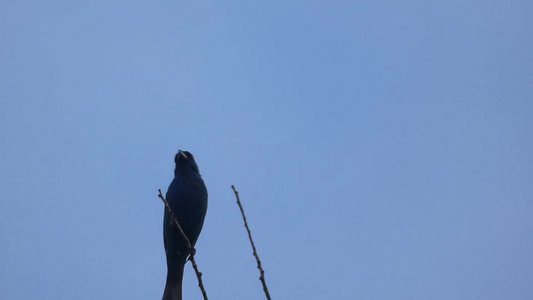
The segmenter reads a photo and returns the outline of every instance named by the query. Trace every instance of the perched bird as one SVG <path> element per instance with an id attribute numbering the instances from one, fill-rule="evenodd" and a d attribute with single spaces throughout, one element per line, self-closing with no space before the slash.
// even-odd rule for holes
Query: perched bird
<path id="1" fill-rule="evenodd" d="M 206 187 L 199 172 L 198 167 L 193 156 L 190 152 L 179 150 L 175 157 L 175 165 L 174 178 L 167 191 L 166 198 L 169 206 L 187 237 L 193 247 L 198 238 L 202 228 L 207 209 L 208 196 Z M 190 253 L 187 248 L 186 242 L 180 232 L 167 209 L 165 209 L 163 227 L 164 244 L 167 262 L 167 276 L 165 288 L 162 300 L 182 300 L 182 282 L 184 270 L 184 266 Z"/>

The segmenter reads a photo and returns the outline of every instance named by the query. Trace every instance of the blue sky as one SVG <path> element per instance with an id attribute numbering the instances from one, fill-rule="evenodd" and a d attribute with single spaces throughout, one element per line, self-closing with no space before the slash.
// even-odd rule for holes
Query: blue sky
<path id="1" fill-rule="evenodd" d="M 273 299 L 533 299 L 533 138 L 533 26 L 531 1 L 96 1 L 4 1 L 0 3 L 0 258 L 0 299 L 159 299 L 164 287 L 165 267 L 162 237 L 162 204 L 157 198 L 157 188 L 166 189 L 173 176 L 173 156 L 179 148 L 194 152 L 209 190 L 209 208 L 204 229 L 197 245 L 197 258 L 211 299 L 263 299 L 258 276 L 230 185 L 235 183 L 240 191 L 266 271 Z M 201 299 L 191 268 L 187 267 L 184 295 L 189 299 Z"/>

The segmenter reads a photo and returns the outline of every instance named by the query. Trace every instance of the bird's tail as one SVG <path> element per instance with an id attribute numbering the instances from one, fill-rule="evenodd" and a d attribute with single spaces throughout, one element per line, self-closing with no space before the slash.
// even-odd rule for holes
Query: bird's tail
<path id="1" fill-rule="evenodd" d="M 184 267 L 186 262 L 186 258 L 178 259 L 175 264 L 167 266 L 167 276 L 165 288 L 162 300 L 182 300 L 182 283 L 184 271 Z"/>

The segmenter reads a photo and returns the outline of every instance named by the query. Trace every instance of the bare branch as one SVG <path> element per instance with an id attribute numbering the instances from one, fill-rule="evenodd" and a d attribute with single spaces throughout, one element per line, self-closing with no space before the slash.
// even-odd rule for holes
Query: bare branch
<path id="1" fill-rule="evenodd" d="M 160 188 L 158 196 L 163 202 L 167 211 L 169 212 L 171 218 L 176 225 L 186 244 L 187 250 L 190 254 L 189 255 L 189 260 L 190 260 L 198 280 L 198 285 L 201 291 L 204 300 L 208 300 L 207 294 L 202 280 L 202 274 L 199 270 L 194 257 L 196 252 L 187 236 L 186 235 L 183 230 L 172 211 L 167 201 L 163 195 Z"/>
<path id="2" fill-rule="evenodd" d="M 262 284 L 263 290 L 265 294 L 267 300 L 271 300 L 270 294 L 266 282 L 265 277 L 265 273 L 254 243 L 251 232 L 248 225 L 246 216 L 240 200 L 239 194 L 234 185 L 231 186 L 236 198 L 237 204 L 240 210 L 248 236 L 251 245 L 253 250 L 253 254 L 255 258 L 257 263 L 257 267 L 260 273 L 260 277 L 259 278 Z"/>

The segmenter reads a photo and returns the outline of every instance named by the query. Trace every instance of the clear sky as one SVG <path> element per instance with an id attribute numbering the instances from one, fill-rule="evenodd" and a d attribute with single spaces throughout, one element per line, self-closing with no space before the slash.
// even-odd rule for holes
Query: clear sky
<path id="1" fill-rule="evenodd" d="M 8 300 L 56 299 L 161 299 L 166 271 L 162 237 L 163 206 L 156 196 L 158 187 L 166 190 L 173 176 L 173 157 L 179 148 L 194 153 L 210 193 L 208 213 L 196 256 L 211 299 L 263 299 L 260 282 L 230 186 L 235 183 L 240 191 L 266 271 L 273 299 L 444 299 L 533 299 L 533 1 L 336 1 L 193 1 L 171 0 L 143 1 L 0 1 L 0 298 Z M 184 290 L 186 299 L 201 299 L 192 270 L 188 265 Z"/>

